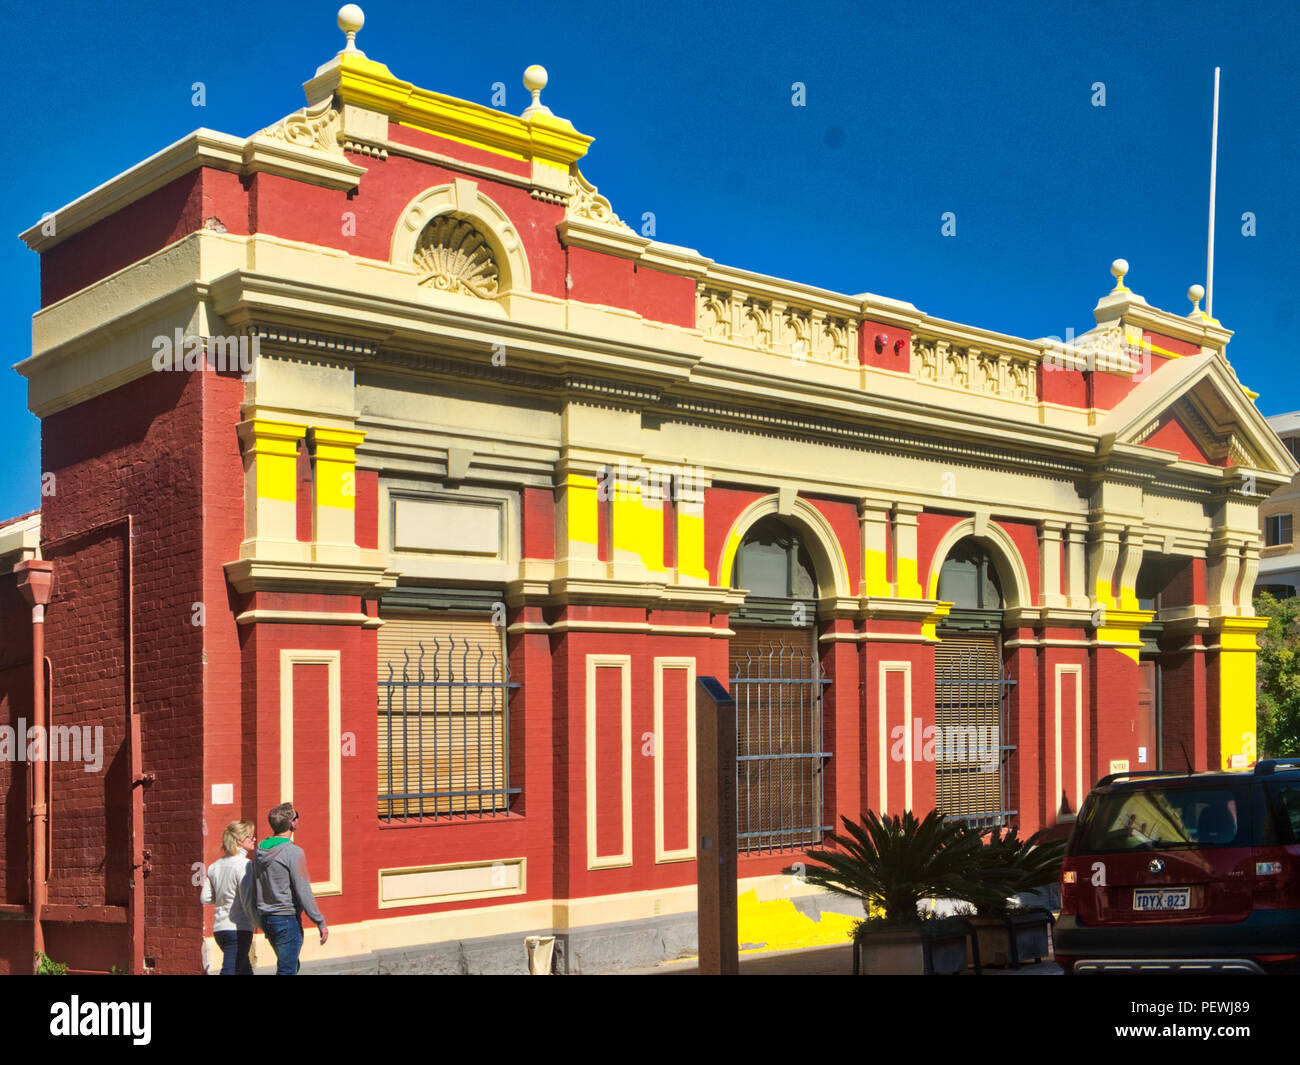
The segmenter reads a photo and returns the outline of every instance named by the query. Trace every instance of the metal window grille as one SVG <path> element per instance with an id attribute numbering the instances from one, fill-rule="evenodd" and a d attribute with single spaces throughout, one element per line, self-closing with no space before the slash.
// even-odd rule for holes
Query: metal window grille
<path id="1" fill-rule="evenodd" d="M 935 764 L 936 768 L 936 808 L 946 816 L 977 826 L 1006 826 L 1016 812 L 1010 805 L 1010 761 L 1016 748 L 1007 743 L 1010 695 L 1016 680 L 1005 678 L 997 636 L 945 635 L 936 650 Z"/>
<path id="2" fill-rule="evenodd" d="M 504 812 L 519 789 L 509 787 L 510 738 L 508 700 L 512 685 L 499 637 L 495 648 L 450 634 L 423 639 L 382 664 L 379 688 L 379 817 L 385 821 L 482 817 Z"/>
<path id="3" fill-rule="evenodd" d="M 798 850 L 821 842 L 824 832 L 823 769 L 830 752 L 823 750 L 822 690 L 829 681 L 820 676 L 807 633 L 794 643 L 775 638 L 765 643 L 761 638 L 747 647 L 733 648 L 731 685 L 737 713 L 737 801 L 739 849 L 746 852 Z"/>

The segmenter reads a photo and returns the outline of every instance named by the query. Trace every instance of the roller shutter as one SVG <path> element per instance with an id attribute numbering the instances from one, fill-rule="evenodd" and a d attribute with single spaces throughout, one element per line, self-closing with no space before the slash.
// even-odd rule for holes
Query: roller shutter
<path id="1" fill-rule="evenodd" d="M 507 670 L 502 632 L 484 615 L 425 612 L 421 614 L 382 614 L 385 623 L 378 631 L 378 754 L 379 816 L 386 819 L 415 817 L 472 816 L 507 809 L 508 767 Z"/>

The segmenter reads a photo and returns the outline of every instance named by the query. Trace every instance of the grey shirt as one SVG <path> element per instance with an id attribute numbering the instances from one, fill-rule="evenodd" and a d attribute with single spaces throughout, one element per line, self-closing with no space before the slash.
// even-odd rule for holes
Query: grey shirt
<path id="1" fill-rule="evenodd" d="M 254 855 L 254 894 L 258 916 L 296 916 L 303 911 L 319 927 L 325 925 L 325 919 L 315 900 L 307 874 L 304 851 L 290 840 L 265 849 L 259 846 Z"/>

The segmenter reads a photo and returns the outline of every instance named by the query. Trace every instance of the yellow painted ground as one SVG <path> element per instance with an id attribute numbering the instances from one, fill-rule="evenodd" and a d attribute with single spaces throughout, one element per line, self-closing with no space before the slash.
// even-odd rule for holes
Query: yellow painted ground
<path id="1" fill-rule="evenodd" d="M 764 902 L 758 900 L 756 892 L 750 890 L 738 897 L 738 940 L 744 953 L 785 950 L 824 945 L 846 944 L 851 937 L 853 925 L 861 918 L 861 914 L 851 915 L 824 911 L 819 922 L 799 911 L 791 900 L 782 898 Z"/>

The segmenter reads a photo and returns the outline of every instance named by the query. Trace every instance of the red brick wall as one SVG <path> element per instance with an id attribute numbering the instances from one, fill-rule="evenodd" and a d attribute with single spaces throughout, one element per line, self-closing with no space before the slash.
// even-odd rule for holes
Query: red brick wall
<path id="1" fill-rule="evenodd" d="M 1162 768 L 1185 768 L 1189 757 L 1195 770 L 1208 769 L 1207 691 L 1206 655 L 1203 651 L 1191 649 L 1200 647 L 1202 642 L 1200 636 L 1193 636 L 1187 641 L 1178 641 L 1180 645 L 1189 646 L 1187 650 L 1169 651 L 1161 655 L 1160 665 L 1162 729 Z"/>
<path id="2" fill-rule="evenodd" d="M 125 903 L 130 809 L 127 753 L 123 746 L 127 705 L 125 664 L 127 543 L 120 527 L 80 535 L 84 529 L 129 515 L 133 516 L 135 704 L 142 720 L 143 770 L 157 776 L 145 794 L 144 848 L 151 853 L 152 871 L 145 880 L 145 951 L 163 971 L 193 971 L 197 966 L 202 917 L 192 882 L 193 864 L 204 856 L 202 769 L 204 753 L 203 628 L 193 624 L 195 603 L 203 601 L 202 551 L 204 514 L 202 432 L 205 387 L 232 389 L 241 385 L 206 374 L 155 373 L 46 419 L 43 424 L 43 468 L 56 474 L 55 493 L 43 502 L 43 531 L 47 557 L 55 559 L 55 596 L 47 615 L 47 648 L 53 669 L 55 714 L 102 722 L 109 751 L 103 772 L 57 781 L 53 800 L 54 846 L 50 901 Z"/>
<path id="3" fill-rule="evenodd" d="M 31 610 L 17 589 L 17 577 L 11 573 L 0 574 L 0 724 L 17 729 L 20 717 L 30 725 L 32 719 Z M 28 901 L 28 813 L 26 762 L 0 761 L 0 839 L 3 843 L 0 853 L 0 904 L 22 904 Z M 0 972 L 6 972 L 5 927 L 9 922 L 0 921 Z M 29 939 L 23 949 L 31 947 Z"/>
<path id="4" fill-rule="evenodd" d="M 1134 734 L 1138 712 L 1137 699 L 1139 683 L 1138 663 L 1114 648 L 1100 647 L 1091 652 L 1092 675 L 1091 680 L 1092 707 L 1091 726 L 1091 778 L 1085 780 L 1085 788 L 1110 771 L 1109 765 L 1112 760 L 1129 760 L 1132 769 L 1133 755 L 1132 738 Z"/>
<path id="5" fill-rule="evenodd" d="M 374 549 L 378 547 L 378 527 L 379 495 L 377 471 L 357 469 L 356 476 L 355 521 L 355 538 L 357 546 L 366 549 Z"/>
<path id="6" fill-rule="evenodd" d="M 188 173 L 56 245 L 41 255 L 41 303 L 44 307 L 204 227 L 207 218 L 218 218 L 228 233 L 245 234 L 249 232 L 246 194 L 236 174 L 203 168 Z"/>
<path id="7" fill-rule="evenodd" d="M 862 553 L 860 545 L 860 524 L 856 502 L 809 496 L 806 500 L 822 514 L 831 526 L 838 544 L 842 560 L 847 572 L 850 596 L 858 591 L 862 578 Z M 819 578 L 826 580 L 830 576 L 819 574 Z"/>
<path id="8" fill-rule="evenodd" d="M 942 512 L 926 511 L 918 515 L 918 578 L 922 584 L 923 593 L 929 595 L 929 589 L 927 583 L 929 576 L 936 563 L 935 555 L 939 542 L 953 526 L 964 520 L 964 515 Z"/>
<path id="9" fill-rule="evenodd" d="M 1004 650 L 1004 667 L 1006 678 L 1016 682 L 1009 692 L 1009 710 L 1006 741 L 1017 746 L 1009 761 L 1008 791 L 1010 808 L 1018 811 L 1017 822 L 1021 827 L 1023 837 L 1045 826 L 1044 809 L 1046 802 L 1043 774 L 1045 761 L 1042 757 L 1044 725 L 1039 676 L 1039 651 L 1032 646 Z M 1014 636 L 1021 640 L 1032 640 L 1035 632 L 1030 628 L 1014 629 Z"/>

